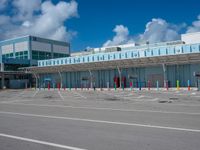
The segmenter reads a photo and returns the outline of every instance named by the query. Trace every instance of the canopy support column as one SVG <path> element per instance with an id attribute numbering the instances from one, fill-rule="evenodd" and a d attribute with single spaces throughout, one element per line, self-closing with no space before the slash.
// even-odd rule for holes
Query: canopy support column
<path id="1" fill-rule="evenodd" d="M 164 77 L 164 87 L 166 88 L 168 86 L 167 84 L 168 80 L 167 82 L 167 76 L 166 65 L 164 64 L 162 64 Z"/>
<path id="2" fill-rule="evenodd" d="M 88 70 L 90 75 L 90 87 L 93 88 L 93 82 L 92 79 L 93 81 L 92 77 L 93 75 L 91 71 L 91 70 Z"/>

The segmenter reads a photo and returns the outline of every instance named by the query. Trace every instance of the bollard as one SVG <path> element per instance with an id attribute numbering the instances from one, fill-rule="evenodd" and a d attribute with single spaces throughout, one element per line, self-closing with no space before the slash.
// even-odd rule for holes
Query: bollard
<path id="1" fill-rule="evenodd" d="M 53 83 L 53 88 L 55 91 L 55 83 Z"/>
<path id="2" fill-rule="evenodd" d="M 50 90 L 50 83 L 48 81 L 48 90 Z"/>
<path id="3" fill-rule="evenodd" d="M 150 81 L 148 79 L 148 90 L 150 90 Z"/>
<path id="4" fill-rule="evenodd" d="M 71 92 L 71 85 L 69 85 L 69 89 Z"/>
<path id="5" fill-rule="evenodd" d="M 58 89 L 60 92 L 60 83 L 58 83 Z"/>
<path id="6" fill-rule="evenodd" d="M 188 80 L 188 91 L 192 90 L 190 88 L 190 80 Z"/>
<path id="7" fill-rule="evenodd" d="M 133 88 L 133 83 L 131 81 L 130 83 L 130 88 L 131 92 Z"/>
<path id="8" fill-rule="evenodd" d="M 116 83 L 114 81 L 114 88 L 116 92 Z"/>
<path id="9" fill-rule="evenodd" d="M 168 80 L 167 82 L 166 80 L 166 86 L 167 92 L 169 89 Z"/>
<path id="10" fill-rule="evenodd" d="M 140 92 L 142 90 L 142 86 L 140 81 L 139 83 L 139 88 Z"/>
<path id="11" fill-rule="evenodd" d="M 122 84 L 122 88 L 124 92 L 124 84 Z"/>
<path id="12" fill-rule="evenodd" d="M 107 82 L 107 88 L 109 92 L 110 89 L 109 82 Z"/>
<path id="13" fill-rule="evenodd" d="M 159 81 L 157 79 L 156 83 L 157 91 L 159 90 Z"/>
<path id="14" fill-rule="evenodd" d="M 177 90 L 180 90 L 180 84 L 178 79 L 177 82 Z"/>

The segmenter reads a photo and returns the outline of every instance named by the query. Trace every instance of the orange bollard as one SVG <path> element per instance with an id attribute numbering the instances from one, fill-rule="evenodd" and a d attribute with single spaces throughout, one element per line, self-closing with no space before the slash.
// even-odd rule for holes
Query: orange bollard
<path id="1" fill-rule="evenodd" d="M 188 80 L 188 91 L 192 90 L 190 88 L 190 80 Z"/>

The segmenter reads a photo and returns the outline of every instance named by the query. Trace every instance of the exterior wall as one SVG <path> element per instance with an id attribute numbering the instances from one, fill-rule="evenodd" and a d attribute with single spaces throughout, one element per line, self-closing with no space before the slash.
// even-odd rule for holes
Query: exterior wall
<path id="1" fill-rule="evenodd" d="M 35 60 L 42 60 L 55 58 L 68 57 L 70 54 L 70 47 L 69 43 L 58 41 L 52 40 L 36 37 L 30 36 L 30 44 L 32 52 L 32 59 Z"/>
<path id="2" fill-rule="evenodd" d="M 23 37 L 19 38 L 13 39 L 2 41 L 0 42 L 1 52 L 1 57 L 4 59 L 10 58 L 13 59 L 24 59 L 28 60 L 30 56 L 29 56 L 30 54 L 30 50 L 28 44 L 29 46 L 29 37 Z"/>
<path id="3" fill-rule="evenodd" d="M 164 86 L 164 75 L 162 66 L 154 66 L 152 67 L 144 67 L 126 68 L 122 69 L 122 77 L 126 77 L 126 87 L 128 88 L 130 84 L 130 82 L 133 82 L 133 87 L 137 88 L 139 83 L 141 83 L 142 87 L 147 87 L 148 85 L 148 81 L 150 81 L 152 87 L 156 87 L 156 82 L 159 81 L 159 86 L 162 87 Z M 193 76 L 194 72 L 199 72 L 200 70 L 200 64 L 185 64 L 183 65 L 173 65 L 167 66 L 167 79 L 169 82 L 169 87 L 176 87 L 176 81 L 179 80 L 180 82 L 180 86 L 183 87 L 187 87 L 188 80 L 190 80 L 192 88 L 196 86 L 196 78 Z M 79 88 L 83 87 L 84 88 L 91 87 L 90 76 L 89 72 L 68 72 L 66 73 L 62 73 L 62 82 L 63 87 L 70 88 L 68 87 L 75 88 Z M 99 88 L 101 87 L 106 88 L 108 83 L 109 83 L 109 87 L 113 88 L 114 86 L 114 77 L 119 77 L 119 73 L 118 73 L 117 69 L 111 70 L 100 70 L 92 71 L 93 77 L 93 84 L 94 86 Z M 51 87 L 53 87 L 53 83 L 54 84 L 56 88 L 57 83 L 60 83 L 61 81 L 59 74 L 58 73 L 56 74 L 41 74 L 40 77 L 40 85 L 43 86 L 46 79 L 50 79 Z M 129 75 L 134 75 L 135 79 L 129 79 Z M 47 88 L 47 83 L 46 86 Z"/>

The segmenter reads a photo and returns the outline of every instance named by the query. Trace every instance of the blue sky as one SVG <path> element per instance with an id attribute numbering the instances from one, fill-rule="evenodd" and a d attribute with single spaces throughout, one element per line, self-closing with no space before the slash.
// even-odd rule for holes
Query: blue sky
<path id="1" fill-rule="evenodd" d="M 113 37 L 115 35 L 112 31 L 115 25 L 122 24 L 128 27 L 131 34 L 133 35 L 144 32 L 145 26 L 152 18 L 162 18 L 170 22 L 177 24 L 186 23 L 189 25 L 195 20 L 200 13 L 200 0 L 76 0 L 79 4 L 79 12 L 80 18 L 71 20 L 68 24 L 70 28 L 72 28 L 78 31 L 77 37 L 73 39 L 72 44 L 73 49 L 82 49 L 87 46 L 96 47 L 100 46 L 107 40 Z"/>
<path id="2" fill-rule="evenodd" d="M 72 1 L 68 0 L 62 1 L 54 0 L 48 1 L 42 0 L 0 0 L 0 32 L 1 36 L 0 39 L 3 39 L 18 36 L 25 34 L 34 34 L 38 36 L 47 37 L 54 39 L 70 41 L 72 50 L 82 50 L 88 47 L 97 47 L 129 43 L 132 42 L 142 42 L 146 41 L 155 42 L 160 42 L 168 40 L 175 40 L 179 39 L 181 33 L 200 31 L 200 0 L 120 0 L 80 0 Z"/>

